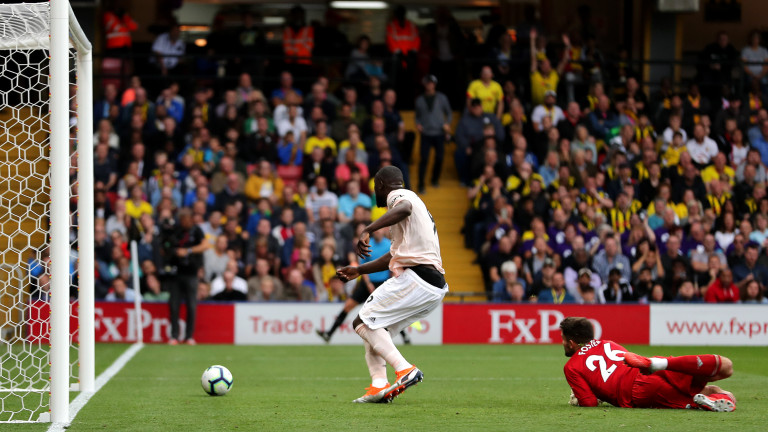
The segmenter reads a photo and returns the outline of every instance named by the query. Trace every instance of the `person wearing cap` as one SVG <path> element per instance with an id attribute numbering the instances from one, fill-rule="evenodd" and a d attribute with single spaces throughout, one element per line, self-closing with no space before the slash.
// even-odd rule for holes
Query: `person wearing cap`
<path id="1" fill-rule="evenodd" d="M 544 95 L 544 100 L 543 104 L 537 105 L 533 111 L 531 117 L 535 131 L 540 132 L 542 131 L 542 119 L 545 117 L 549 117 L 553 126 L 566 119 L 563 111 L 560 107 L 556 105 L 557 93 L 553 90 L 547 90 Z"/>
<path id="2" fill-rule="evenodd" d="M 493 72 L 490 66 L 483 66 L 481 70 L 480 78 L 473 81 L 469 84 L 467 91 L 467 105 L 473 98 L 481 99 L 484 113 L 493 114 L 500 119 L 504 110 L 503 99 L 504 95 L 503 90 L 500 84 L 493 80 Z"/>
<path id="3" fill-rule="evenodd" d="M 435 155 L 431 179 L 432 187 L 438 187 L 443 161 L 445 139 L 451 132 L 452 110 L 448 99 L 444 93 L 436 91 L 437 79 L 434 75 L 428 75 L 423 78 L 424 93 L 417 98 L 414 105 L 416 127 L 420 135 L 420 155 L 418 175 L 418 189 L 420 194 L 425 192 L 425 179 L 428 160 L 433 147 L 435 151 Z"/>
<path id="4" fill-rule="evenodd" d="M 587 303 L 587 301 L 585 293 L 591 291 L 594 295 L 596 303 L 597 301 L 597 297 L 596 292 L 601 288 L 601 282 L 599 276 L 595 274 L 587 267 L 582 267 L 578 272 L 576 283 L 569 288 L 566 282 L 566 287 L 570 293 L 578 303 Z"/>
<path id="5" fill-rule="evenodd" d="M 457 147 L 455 155 L 455 161 L 460 183 L 465 186 L 470 183 L 469 163 L 473 155 L 473 151 L 479 151 L 486 139 L 485 132 L 486 126 L 492 125 L 495 133 L 493 137 L 497 143 L 503 143 L 505 136 L 505 132 L 498 118 L 492 114 L 484 113 L 481 99 L 470 99 L 469 107 L 462 117 L 457 126 L 455 133 L 455 140 Z"/>

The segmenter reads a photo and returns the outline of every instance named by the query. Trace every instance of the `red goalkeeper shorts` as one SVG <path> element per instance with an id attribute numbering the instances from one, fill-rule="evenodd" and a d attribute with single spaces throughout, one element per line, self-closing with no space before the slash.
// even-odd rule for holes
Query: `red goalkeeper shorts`
<path id="1" fill-rule="evenodd" d="M 682 409 L 689 408 L 693 403 L 693 396 L 703 390 L 707 383 L 703 378 L 672 371 L 664 370 L 648 375 L 637 374 L 632 390 L 632 402 L 634 407 L 641 408 L 669 408 Z"/>

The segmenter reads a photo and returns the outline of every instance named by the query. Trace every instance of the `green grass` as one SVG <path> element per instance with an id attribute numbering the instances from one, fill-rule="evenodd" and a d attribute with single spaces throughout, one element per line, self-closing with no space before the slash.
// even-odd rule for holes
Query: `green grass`
<path id="1" fill-rule="evenodd" d="M 567 404 L 569 389 L 562 374 L 565 359 L 560 346 L 413 346 L 403 348 L 403 354 L 425 372 L 425 382 L 408 390 L 391 404 L 354 404 L 350 401 L 359 396 L 369 383 L 362 347 L 258 347 L 209 345 L 192 347 L 147 346 L 89 402 L 77 417 L 69 431 L 205 431 L 238 430 L 278 431 L 293 430 L 311 431 L 460 430 L 567 430 L 575 425 L 584 430 L 709 430 L 719 427 L 735 430 L 765 430 L 765 389 L 768 385 L 768 348 L 630 347 L 640 353 L 650 355 L 675 355 L 714 352 L 730 357 L 734 361 L 736 374 L 720 384 L 737 395 L 739 404 L 736 412 L 728 414 L 681 410 L 634 410 L 609 407 L 575 408 Z M 199 378 L 205 368 L 213 364 L 223 364 L 232 371 L 235 381 L 231 392 L 223 397 L 209 397 L 201 389 Z M 2 430 L 45 430 L 42 424 L 21 427 L 6 427 Z M 99 346 L 100 355 L 106 346 Z"/>

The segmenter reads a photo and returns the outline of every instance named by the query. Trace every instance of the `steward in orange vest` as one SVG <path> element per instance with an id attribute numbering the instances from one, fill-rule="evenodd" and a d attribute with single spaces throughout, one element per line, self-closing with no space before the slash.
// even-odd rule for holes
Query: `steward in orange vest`
<path id="1" fill-rule="evenodd" d="M 404 7 L 398 5 L 393 14 L 393 20 L 387 25 L 387 47 L 391 53 L 395 53 L 399 52 L 406 56 L 411 51 L 415 52 L 419 50 L 420 46 L 420 39 L 417 27 L 411 21 L 407 20 L 405 16 L 406 12 Z"/>
<path id="2" fill-rule="evenodd" d="M 138 29 L 138 25 L 127 13 L 118 8 L 115 12 L 107 11 L 103 17 L 104 31 L 106 42 L 106 49 L 111 50 L 131 47 L 132 43 L 130 32 Z"/>
<path id="3" fill-rule="evenodd" d="M 312 65 L 311 57 L 314 46 L 314 28 L 305 24 L 305 13 L 303 8 L 299 6 L 295 6 L 289 13 L 288 22 L 283 32 L 283 49 L 286 63 L 291 63 L 305 65 Z"/>

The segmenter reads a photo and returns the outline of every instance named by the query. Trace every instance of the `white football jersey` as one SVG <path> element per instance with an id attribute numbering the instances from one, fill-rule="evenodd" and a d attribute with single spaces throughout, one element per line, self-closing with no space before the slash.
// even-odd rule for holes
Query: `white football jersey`
<path id="1" fill-rule="evenodd" d="M 439 241 L 435 223 L 424 202 L 412 191 L 405 189 L 398 189 L 391 192 L 387 198 L 387 207 L 390 211 L 396 204 L 403 200 L 410 202 L 412 206 L 412 211 L 411 215 L 398 223 L 391 226 L 391 235 L 392 243 L 390 251 L 392 258 L 389 265 L 390 270 L 395 276 L 399 276 L 405 268 L 424 264 L 433 266 L 444 275 L 445 271 L 442 266 Z"/>

